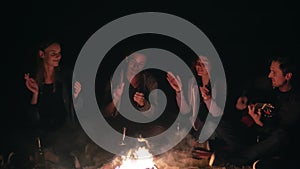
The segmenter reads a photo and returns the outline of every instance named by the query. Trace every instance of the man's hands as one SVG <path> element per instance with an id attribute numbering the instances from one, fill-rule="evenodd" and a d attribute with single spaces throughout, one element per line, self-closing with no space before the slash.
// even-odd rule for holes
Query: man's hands
<path id="1" fill-rule="evenodd" d="M 252 105 L 248 105 L 248 113 L 252 118 L 257 125 L 262 126 L 263 126 L 263 124 L 261 120 L 260 121 L 261 117 L 261 109 L 259 109 L 257 110 L 259 111 L 255 112 L 255 105 L 251 104 Z"/>
<path id="2" fill-rule="evenodd" d="M 242 96 L 238 98 L 237 101 L 236 105 L 236 109 L 241 110 L 243 110 L 247 108 L 248 102 L 248 98 L 246 96 Z"/>

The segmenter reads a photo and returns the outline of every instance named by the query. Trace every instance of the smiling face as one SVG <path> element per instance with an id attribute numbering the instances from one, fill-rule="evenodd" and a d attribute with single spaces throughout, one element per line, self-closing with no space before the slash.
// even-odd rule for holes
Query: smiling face
<path id="1" fill-rule="evenodd" d="M 271 65 L 270 66 L 270 71 L 268 77 L 269 78 L 271 79 L 273 88 L 278 88 L 282 91 L 290 88 L 290 85 L 291 73 L 284 74 L 280 67 L 280 63 L 276 61 L 272 61 Z"/>
<path id="2" fill-rule="evenodd" d="M 44 60 L 44 64 L 50 67 L 55 67 L 59 66 L 59 65 L 61 58 L 61 48 L 59 44 L 57 43 L 53 43 L 43 50 L 40 50 L 39 52 L 39 56 Z"/>
<path id="3" fill-rule="evenodd" d="M 209 64 L 208 63 L 207 58 L 203 57 L 200 56 L 197 60 L 196 63 L 195 68 L 198 76 L 201 76 L 208 75 Z"/>
<path id="4" fill-rule="evenodd" d="M 135 53 L 133 54 L 129 56 L 128 55 L 127 62 L 128 60 L 127 75 L 128 77 L 132 77 L 143 69 L 146 63 L 146 56 L 142 54 L 138 53 Z"/>

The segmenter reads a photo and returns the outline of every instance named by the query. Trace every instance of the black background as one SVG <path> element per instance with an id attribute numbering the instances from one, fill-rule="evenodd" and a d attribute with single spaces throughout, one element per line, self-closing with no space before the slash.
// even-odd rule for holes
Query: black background
<path id="1" fill-rule="evenodd" d="M 260 2 L 246 1 L 242 2 L 238 1 L 234 2 L 204 2 L 200 1 L 196 3 L 187 1 L 171 2 L 167 3 L 163 1 L 141 1 L 135 2 L 119 1 L 101 2 L 75 1 L 66 2 L 66 1 L 49 0 L 47 1 L 14 1 L 3 3 L 1 15 L 2 19 L 2 53 L 1 57 L 2 61 L 2 91 L 1 130 L 6 131 L 13 129 L 22 127 L 24 118 L 24 111 L 22 107 L 23 103 L 27 101 L 23 98 L 24 81 L 23 77 L 25 73 L 32 69 L 35 62 L 35 46 L 44 36 L 55 36 L 60 38 L 63 46 L 63 63 L 72 67 L 81 49 L 90 36 L 103 26 L 108 23 L 123 16 L 139 12 L 162 12 L 172 14 L 187 20 L 195 25 L 206 34 L 218 52 L 223 64 L 230 89 L 234 89 L 242 83 L 257 75 L 267 73 L 267 69 L 264 66 L 268 57 L 275 55 L 287 54 L 290 55 L 299 55 L 298 50 L 300 46 L 299 35 L 299 22 L 300 16 L 298 7 L 295 2 L 283 1 L 275 1 Z"/>

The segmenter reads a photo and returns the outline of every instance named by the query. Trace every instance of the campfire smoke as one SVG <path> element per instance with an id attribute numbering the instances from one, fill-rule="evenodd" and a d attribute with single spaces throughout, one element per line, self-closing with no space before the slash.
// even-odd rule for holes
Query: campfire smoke
<path id="1" fill-rule="evenodd" d="M 181 141 L 178 145 L 162 154 L 154 155 L 150 152 L 153 145 L 153 143 L 148 142 L 148 140 L 140 136 L 137 141 L 139 145 L 135 148 L 128 150 L 125 155 L 115 157 L 107 163 L 103 165 L 100 169 L 172 169 L 188 169 L 203 168 L 208 169 L 206 168 L 211 168 L 214 160 L 214 154 L 210 157 L 199 159 L 193 157 L 193 152 L 195 144 L 195 140 L 192 136 L 188 135 L 185 139 Z M 204 149 L 209 149 L 205 143 L 201 144 L 197 145 L 197 147 L 202 145 Z M 176 138 L 171 137 L 171 140 Z"/>

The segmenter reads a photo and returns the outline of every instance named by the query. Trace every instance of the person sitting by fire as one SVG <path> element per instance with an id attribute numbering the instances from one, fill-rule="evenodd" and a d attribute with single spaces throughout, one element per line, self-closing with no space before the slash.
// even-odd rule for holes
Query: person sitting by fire
<path id="1" fill-rule="evenodd" d="M 138 111 L 142 118 L 146 118 L 145 119 L 153 117 L 158 103 L 157 100 L 157 92 L 154 90 L 158 88 L 158 83 L 155 77 L 151 72 L 147 70 L 143 70 L 147 61 L 147 56 L 139 51 L 131 54 L 125 58 L 125 62 L 119 66 L 121 66 L 120 72 L 114 73 L 117 75 L 118 79 L 116 83 L 113 82 L 111 76 L 109 82 L 107 82 L 103 94 L 100 99 L 101 100 L 100 109 L 103 115 L 107 121 L 114 129 L 120 133 L 123 133 L 124 127 L 126 128 L 126 135 L 137 138 L 140 136 L 145 137 L 149 137 L 157 135 L 164 131 L 164 127 L 154 122 L 144 123 L 138 123 L 130 120 L 123 116 L 122 112 L 127 112 L 131 111 L 130 108 L 133 108 Z M 126 102 L 126 97 L 129 97 L 130 103 Z M 152 97 L 152 102 L 149 101 L 150 97 Z"/>
<path id="2" fill-rule="evenodd" d="M 55 158 L 53 158 L 53 162 L 68 166 L 72 166 L 73 161 L 71 156 L 68 154 L 79 145 L 75 145 L 77 140 L 70 143 L 70 138 L 75 139 L 79 137 L 83 140 L 83 132 L 79 127 L 77 120 L 74 119 L 75 115 L 72 98 L 77 102 L 81 91 L 81 84 L 77 81 L 71 86 L 71 72 L 67 69 L 62 68 L 61 62 L 62 56 L 61 49 L 61 45 L 59 41 L 53 38 L 46 38 L 39 46 L 37 53 L 37 66 L 36 73 L 33 74 L 25 73 L 24 78 L 30 100 L 27 108 L 27 112 L 29 117 L 29 125 L 35 131 L 33 140 L 32 141 L 32 149 L 41 148 L 47 153 L 52 153 Z M 29 150 L 30 155 L 33 157 L 32 150 Z M 71 92 L 72 86 L 74 89 L 74 93 Z"/>
<path id="3" fill-rule="evenodd" d="M 184 93 L 182 84 L 181 79 L 178 75 L 176 77 L 172 72 L 168 72 L 167 76 L 167 80 L 176 93 L 176 99 L 178 107 L 181 109 L 181 114 L 188 115 L 192 124 L 192 128 L 190 132 L 194 139 L 194 148 L 196 151 L 192 152 L 194 158 L 209 158 L 212 153 L 210 150 L 208 142 L 210 139 L 214 139 L 217 135 L 216 129 L 224 111 L 225 105 L 221 103 L 222 98 L 226 99 L 225 95 L 226 89 L 226 85 L 221 85 L 217 87 L 217 85 L 225 83 L 217 83 L 217 81 L 212 81 L 211 76 L 212 70 L 212 66 L 207 56 L 200 56 L 193 60 L 191 65 L 191 69 L 194 73 L 194 78 L 190 78 L 187 89 L 187 93 Z M 199 100 L 199 108 L 197 113 L 196 111 L 197 103 Z M 206 126 L 206 130 L 203 130 L 205 124 Z M 202 138 L 206 138 L 205 142 Z M 205 149 L 200 148 L 204 146 Z M 198 151 L 199 148 L 202 150 Z"/>
<path id="4" fill-rule="evenodd" d="M 297 85 L 297 66 L 292 57 L 279 56 L 281 57 L 277 57 L 271 58 L 270 62 L 268 78 L 271 79 L 272 88 L 270 94 L 266 98 L 265 103 L 270 103 L 270 109 L 266 109 L 258 104 L 252 101 L 245 94 L 238 99 L 237 105 L 237 109 L 246 110 L 250 118 L 246 118 L 246 116 L 242 116 L 242 120 L 246 126 L 250 126 L 257 131 L 259 138 L 256 142 L 250 145 L 246 145 L 229 155 L 221 151 L 216 154 L 216 162 L 228 163 L 238 165 L 253 165 L 253 168 L 293 168 L 293 166 L 297 165 L 297 159 L 292 155 L 294 151 L 299 151 L 299 140 L 296 134 L 299 130 L 300 114 L 300 97 L 299 88 Z"/>

